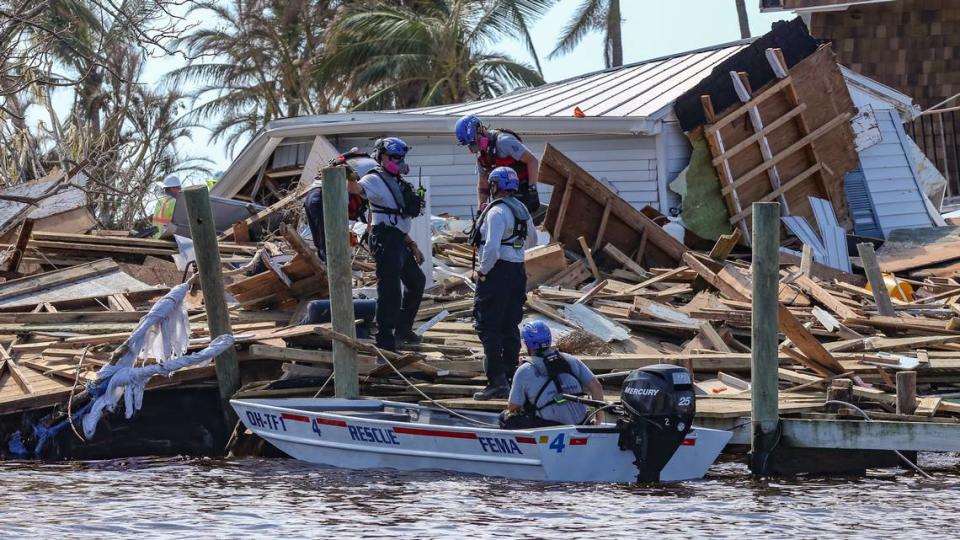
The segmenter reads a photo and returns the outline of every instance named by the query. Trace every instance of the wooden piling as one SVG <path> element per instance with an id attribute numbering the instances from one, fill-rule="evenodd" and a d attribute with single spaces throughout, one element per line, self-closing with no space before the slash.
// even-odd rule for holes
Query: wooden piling
<path id="1" fill-rule="evenodd" d="M 896 413 L 903 415 L 911 415 L 917 410 L 917 400 L 916 385 L 917 373 L 914 371 L 898 371 L 896 374 Z"/>
<path id="2" fill-rule="evenodd" d="M 349 244 L 349 239 L 347 207 L 348 197 L 345 169 L 341 167 L 323 168 L 323 205 L 328 277 L 329 285 L 332 323 L 334 330 L 351 338 L 356 338 L 352 293 L 351 251 Z M 340 398 L 353 399 L 359 397 L 359 383 L 355 350 L 345 343 L 334 341 L 333 346 L 335 385 L 335 395 Z"/>
<path id="3" fill-rule="evenodd" d="M 753 203 L 752 279 L 751 378 L 752 447 L 750 458 L 751 471 L 757 475 L 768 474 L 770 467 L 770 455 L 779 438 L 778 379 L 778 340 L 779 248 L 780 203 Z"/>
<path id="4" fill-rule="evenodd" d="M 201 289 L 202 290 L 207 323 L 211 339 L 224 334 L 232 333 L 229 313 L 226 304 L 218 243 L 207 186 L 192 186 L 182 190 L 182 199 L 186 205 Z M 233 425 L 235 415 L 228 401 L 240 387 L 240 375 L 235 349 L 230 347 L 215 359 L 215 368 L 223 409 L 229 425 Z"/>

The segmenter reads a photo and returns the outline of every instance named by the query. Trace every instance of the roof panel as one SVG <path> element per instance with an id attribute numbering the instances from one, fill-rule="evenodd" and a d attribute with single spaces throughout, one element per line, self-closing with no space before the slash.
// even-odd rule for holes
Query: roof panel
<path id="1" fill-rule="evenodd" d="M 645 61 L 580 76 L 534 88 L 522 90 L 495 98 L 460 104 L 397 111 L 395 113 L 438 116 L 458 116 L 473 114 L 489 117 L 569 117 L 578 106 L 590 117 L 625 118 L 645 118 L 657 111 L 702 79 L 719 63 L 748 45 L 747 40 Z"/>

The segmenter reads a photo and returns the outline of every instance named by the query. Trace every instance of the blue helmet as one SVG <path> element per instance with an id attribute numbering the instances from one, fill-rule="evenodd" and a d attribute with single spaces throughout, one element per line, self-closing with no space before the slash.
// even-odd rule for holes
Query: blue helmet
<path id="1" fill-rule="evenodd" d="M 459 145 L 469 145 L 475 141 L 477 133 L 477 129 L 481 124 L 480 119 L 475 115 L 468 115 L 461 118 L 456 122 L 455 128 L 455 132 Z"/>
<path id="2" fill-rule="evenodd" d="M 515 170 L 509 167 L 502 166 L 496 168 L 488 174 L 488 178 L 489 184 L 496 186 L 497 191 L 518 191 L 520 186 L 518 176 Z"/>
<path id="3" fill-rule="evenodd" d="M 383 155 L 403 157 L 408 153 L 411 148 L 401 139 L 397 137 L 388 137 L 377 140 L 374 146 L 374 160 L 375 158 L 378 162 Z"/>
<path id="4" fill-rule="evenodd" d="M 552 343 L 552 338 L 550 328 L 542 321 L 536 320 L 524 324 L 521 332 L 521 336 L 530 354 L 534 354 L 542 350 L 550 347 Z"/>

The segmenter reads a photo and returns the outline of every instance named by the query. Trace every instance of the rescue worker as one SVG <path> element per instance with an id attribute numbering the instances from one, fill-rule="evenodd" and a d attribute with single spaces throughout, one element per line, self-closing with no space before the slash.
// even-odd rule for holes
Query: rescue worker
<path id="1" fill-rule="evenodd" d="M 152 219 L 152 223 L 156 229 L 153 238 L 171 238 L 175 229 L 173 225 L 173 218 L 178 194 L 181 190 L 181 182 L 178 176 L 171 174 L 166 177 L 163 182 L 164 195 L 157 201 Z"/>
<path id="2" fill-rule="evenodd" d="M 509 390 L 509 381 L 517 367 L 521 345 L 519 329 L 526 297 L 526 276 L 524 262 L 524 250 L 536 246 L 536 229 L 528 210 L 515 196 L 520 185 L 515 171 L 508 167 L 498 167 L 489 174 L 489 188 L 492 200 L 480 215 L 471 235 L 471 242 L 479 248 L 479 263 L 474 308 L 475 327 L 482 342 L 485 358 L 485 372 L 489 383 L 483 390 L 474 394 L 476 400 L 506 398 Z"/>
<path id="3" fill-rule="evenodd" d="M 311 233 L 311 236 L 319 258 L 326 263 L 326 255 L 325 232 L 323 218 L 322 185 L 322 176 L 319 171 L 304 198 L 304 210 L 307 223 Z"/>
<path id="4" fill-rule="evenodd" d="M 519 184 L 516 196 L 527 208 L 532 215 L 541 207 L 536 186 L 538 181 L 539 161 L 527 148 L 516 133 L 505 129 L 494 130 L 483 125 L 476 115 L 468 115 L 458 120 L 455 126 L 455 133 L 460 145 L 467 146 L 477 157 L 478 183 L 477 187 L 478 203 L 478 213 L 482 213 L 489 201 L 488 177 L 494 168 L 503 166 L 510 167 L 517 173 Z"/>
<path id="5" fill-rule="evenodd" d="M 588 393 L 592 399 L 602 401 L 604 397 L 600 382 L 583 362 L 569 354 L 561 353 L 552 347 L 552 339 L 549 327 L 543 321 L 533 321 L 523 325 L 522 335 L 529 357 L 516 371 L 510 391 L 507 409 L 501 416 L 501 426 L 507 429 L 526 429 L 546 426 L 583 424 L 587 418 L 587 408 L 584 404 L 564 398 L 564 394 L 577 395 Z M 593 417 L 598 425 L 603 422 L 603 412 L 597 412 Z"/>
<path id="6" fill-rule="evenodd" d="M 350 193 L 358 194 L 369 201 L 373 215 L 370 243 L 376 264 L 377 290 L 377 347 L 396 352 L 397 343 L 420 343 L 420 338 L 413 331 L 412 326 L 423 296 L 426 279 L 419 266 L 424 260 L 424 256 L 409 235 L 413 218 L 422 213 L 423 199 L 403 177 L 409 170 L 405 157 L 410 148 L 402 139 L 390 137 L 376 141 L 373 157 L 379 165 L 356 182 L 347 183 Z"/>

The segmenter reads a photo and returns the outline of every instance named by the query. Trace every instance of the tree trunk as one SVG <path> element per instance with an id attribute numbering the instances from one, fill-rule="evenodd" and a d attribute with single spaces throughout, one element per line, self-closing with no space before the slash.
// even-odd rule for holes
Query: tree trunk
<path id="1" fill-rule="evenodd" d="M 609 8 L 607 16 L 607 68 L 623 66 L 622 20 L 619 0 L 609 0 Z"/>
<path id="2" fill-rule="evenodd" d="M 742 39 L 750 38 L 751 36 L 749 25 L 749 21 L 745 3 L 745 0 L 735 0 L 738 17 L 741 36 Z"/>

